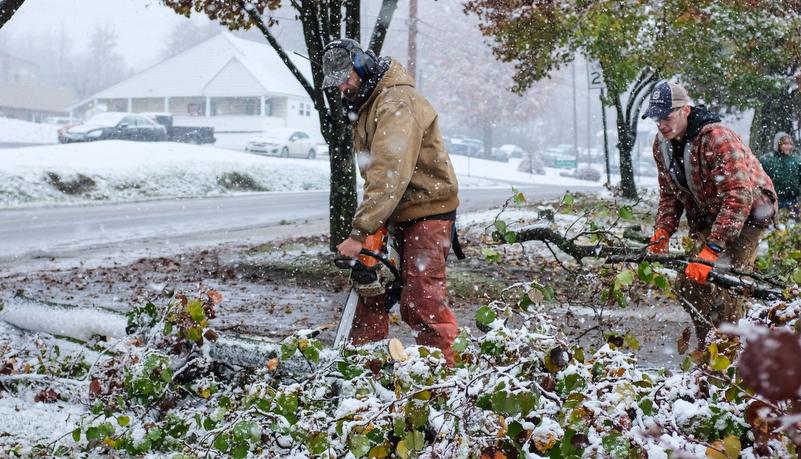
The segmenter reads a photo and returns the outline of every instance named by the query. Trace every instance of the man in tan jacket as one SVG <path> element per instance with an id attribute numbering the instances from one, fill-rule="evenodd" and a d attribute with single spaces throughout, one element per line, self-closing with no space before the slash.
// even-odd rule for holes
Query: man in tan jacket
<path id="1" fill-rule="evenodd" d="M 457 179 L 438 126 L 438 116 L 432 106 L 415 88 L 412 76 L 394 59 L 376 56 L 371 50 L 363 51 L 358 42 L 350 39 L 340 39 L 327 44 L 323 57 L 324 87 L 338 87 L 344 96 L 348 116 L 352 123 L 354 143 L 360 174 L 365 179 L 363 199 L 356 211 L 350 237 L 337 247 L 342 256 L 357 257 L 367 236 L 376 233 L 383 224 L 392 229 L 402 262 L 402 275 L 405 282 L 401 295 L 400 310 L 402 319 L 415 331 L 418 345 L 438 347 L 449 363 L 453 363 L 452 343 L 458 332 L 455 316 L 446 304 L 445 260 L 450 250 L 454 231 L 455 212 L 459 204 Z M 357 344 L 382 340 L 388 337 L 389 319 L 382 297 L 360 298 L 350 336 L 351 341 Z"/>

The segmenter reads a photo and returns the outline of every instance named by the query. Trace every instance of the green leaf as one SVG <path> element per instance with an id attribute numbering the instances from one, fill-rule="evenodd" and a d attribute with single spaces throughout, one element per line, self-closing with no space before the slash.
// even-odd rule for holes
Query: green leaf
<path id="1" fill-rule="evenodd" d="M 306 443 L 306 445 L 309 450 L 313 455 L 317 455 L 321 454 L 326 451 L 329 447 L 330 443 L 327 434 L 321 432 L 317 432 L 310 437 Z"/>
<path id="2" fill-rule="evenodd" d="M 397 437 L 403 437 L 406 428 L 406 424 L 405 419 L 401 418 L 396 418 L 394 421 L 394 432 Z"/>
<path id="3" fill-rule="evenodd" d="M 486 306 L 481 306 L 483 307 L 479 308 L 476 314 L 476 321 L 481 324 L 488 325 L 495 321 L 496 317 L 495 312 L 490 309 Z"/>
<path id="4" fill-rule="evenodd" d="M 295 354 L 298 348 L 298 340 L 294 337 L 290 337 L 283 342 L 281 346 L 282 355 L 281 356 L 281 360 L 285 360 L 290 358 Z"/>
<path id="5" fill-rule="evenodd" d="M 72 433 L 72 437 L 75 442 L 79 442 L 81 438 L 81 430 L 80 428 L 76 428 Z"/>
<path id="6" fill-rule="evenodd" d="M 130 418 L 126 416 L 120 416 L 117 418 L 117 422 L 119 426 L 124 427 L 128 425 L 130 421 Z"/>
<path id="7" fill-rule="evenodd" d="M 98 440 L 104 437 L 103 433 L 99 427 L 92 426 L 92 427 L 87 428 L 86 432 L 86 436 L 87 440 L 91 441 L 92 440 Z"/>
<path id="8" fill-rule="evenodd" d="M 629 333 L 626 333 L 624 337 L 625 342 L 626 342 L 629 347 L 630 348 L 634 350 L 639 350 L 640 346 L 639 342 L 635 336 Z"/>
<path id="9" fill-rule="evenodd" d="M 200 330 L 197 328 L 192 328 L 187 331 L 187 339 L 191 341 L 197 341 L 200 339 L 201 335 Z"/>
<path id="10" fill-rule="evenodd" d="M 630 220 L 634 219 L 633 211 L 631 206 L 624 206 L 620 208 L 619 214 L 620 218 L 624 220 Z"/>
<path id="11" fill-rule="evenodd" d="M 248 445 L 244 444 L 233 447 L 231 451 L 231 457 L 234 459 L 243 459 L 248 456 L 249 449 Z"/>
<path id="12" fill-rule="evenodd" d="M 460 354 L 464 352 L 467 348 L 469 344 L 468 339 L 460 334 L 460 335 L 455 338 L 452 347 L 453 351 Z"/>
<path id="13" fill-rule="evenodd" d="M 291 424 L 293 424 L 294 414 L 297 410 L 299 405 L 298 396 L 294 393 L 280 393 L 275 400 L 278 407 L 277 412 L 289 420 Z"/>
<path id="14" fill-rule="evenodd" d="M 523 193 L 518 193 L 515 189 L 514 201 L 518 208 L 519 208 L 523 207 L 526 202 L 526 201 L 525 197 Z"/>
<path id="15" fill-rule="evenodd" d="M 214 440 L 213 447 L 218 450 L 224 452 L 228 451 L 229 447 L 230 447 L 229 442 L 229 438 L 227 433 L 223 432 Z"/>
<path id="16" fill-rule="evenodd" d="M 255 441 L 260 441 L 260 429 L 253 422 L 247 421 L 239 421 L 234 427 L 232 431 L 233 437 L 235 443 L 242 443 L 250 441 L 257 442 Z"/>
<path id="17" fill-rule="evenodd" d="M 310 361 L 314 363 L 319 363 L 320 356 L 320 352 L 322 348 L 322 344 L 316 340 L 312 340 L 306 347 L 303 352 L 304 356 Z"/>
<path id="18" fill-rule="evenodd" d="M 668 285 L 667 280 L 664 276 L 660 275 L 656 275 L 653 279 L 654 284 L 658 287 L 662 289 L 666 289 Z"/>
<path id="19" fill-rule="evenodd" d="M 425 446 L 424 436 L 423 436 L 422 432 L 416 430 L 411 432 L 410 432 L 405 436 L 404 440 L 409 451 L 421 451 Z"/>
<path id="20" fill-rule="evenodd" d="M 165 367 L 161 372 L 160 376 L 163 381 L 169 384 L 172 380 L 173 373 L 171 368 L 169 367 Z"/>
<path id="21" fill-rule="evenodd" d="M 378 428 L 374 428 L 367 433 L 367 437 L 371 442 L 375 444 L 379 444 L 383 443 L 384 439 L 384 433 L 383 429 Z"/>
<path id="22" fill-rule="evenodd" d="M 357 365 L 353 365 L 346 362 L 338 362 L 337 365 L 339 371 L 343 376 L 347 380 L 351 380 L 361 375 L 365 370 L 365 368 Z"/>
<path id="23" fill-rule="evenodd" d="M 640 408 L 645 416 L 650 416 L 653 412 L 653 401 L 650 399 L 644 399 L 639 404 Z"/>
<path id="24" fill-rule="evenodd" d="M 608 454 L 617 459 L 622 459 L 627 457 L 630 449 L 630 444 L 629 440 L 622 436 L 621 432 L 611 431 L 607 435 L 602 437 L 601 443 Z"/>
<path id="25" fill-rule="evenodd" d="M 506 231 L 507 225 L 504 221 L 500 220 L 496 220 L 494 223 L 494 227 L 501 233 L 507 232 Z"/>
<path id="26" fill-rule="evenodd" d="M 627 286 L 633 284 L 634 275 L 631 270 L 625 269 L 627 270 L 622 271 L 616 276 L 616 280 L 622 285 Z"/>
<path id="27" fill-rule="evenodd" d="M 514 244 L 516 240 L 516 233 L 511 231 L 507 231 L 509 232 L 504 233 L 504 238 L 508 244 Z"/>
<path id="28" fill-rule="evenodd" d="M 210 418 L 205 418 L 203 422 L 203 426 L 206 431 L 210 431 L 214 429 L 218 423 Z"/>
<path id="29" fill-rule="evenodd" d="M 163 333 L 166 335 L 169 335 L 173 330 L 173 325 L 169 323 L 166 323 L 164 327 Z"/>
<path id="30" fill-rule="evenodd" d="M 651 268 L 650 263 L 646 261 L 642 261 L 638 266 L 638 276 L 640 280 L 647 283 L 652 281 L 654 277 L 653 272 Z"/>
<path id="31" fill-rule="evenodd" d="M 350 440 L 350 445 L 349 449 L 354 456 L 358 458 L 363 456 L 367 454 L 371 448 L 371 444 L 367 437 L 363 435 L 353 434 Z"/>
<path id="32" fill-rule="evenodd" d="M 405 412 L 407 420 L 415 427 L 420 427 L 426 424 L 428 420 L 430 409 L 426 401 L 412 399 L 405 405 Z"/>
<path id="33" fill-rule="evenodd" d="M 801 269 L 796 269 L 792 272 L 792 276 L 793 282 L 797 283 L 801 283 Z"/>
<path id="34" fill-rule="evenodd" d="M 205 318 L 205 313 L 203 309 L 202 303 L 199 301 L 190 301 L 187 306 L 187 310 L 190 314 L 193 320 L 197 322 L 202 322 Z"/>
<path id="35" fill-rule="evenodd" d="M 492 249 L 488 247 L 483 247 L 482 249 L 482 253 L 485 257 L 486 262 L 487 261 L 494 262 L 499 262 L 500 260 L 500 254 Z"/>
<path id="36" fill-rule="evenodd" d="M 563 198 L 562 203 L 568 205 L 568 206 L 572 206 L 574 204 L 574 200 L 572 196 L 568 194 L 565 194 Z"/>

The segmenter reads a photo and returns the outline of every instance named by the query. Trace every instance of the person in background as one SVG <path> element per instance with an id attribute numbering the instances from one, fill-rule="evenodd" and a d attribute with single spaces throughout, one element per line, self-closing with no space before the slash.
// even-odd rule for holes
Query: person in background
<path id="1" fill-rule="evenodd" d="M 693 254 L 699 258 L 676 276 L 674 291 L 693 320 L 699 349 L 705 348 L 708 331 L 726 321 L 733 322 L 744 316 L 743 302 L 733 297 L 728 291 L 706 282 L 708 274 L 714 268 L 721 271 L 751 269 L 756 258 L 758 245 L 776 210 L 777 200 L 772 181 L 750 150 L 732 130 L 720 123 L 720 118 L 702 106 L 690 106 L 687 91 L 677 84 L 666 82 L 657 85 L 649 97 L 648 108 L 642 118 L 649 118 L 657 123 L 658 131 L 653 144 L 653 154 L 657 166 L 660 198 L 655 223 L 655 234 L 648 249 L 655 253 L 667 253 L 669 239 L 677 230 L 681 216 L 686 213 L 690 237 L 696 242 Z"/>
<path id="2" fill-rule="evenodd" d="M 414 79 L 400 63 L 389 57 L 378 57 L 371 50 L 363 51 L 359 43 L 351 39 L 339 39 L 326 44 L 322 61 L 325 88 L 336 87 L 343 93 L 347 117 L 352 123 L 354 143 L 360 174 L 365 179 L 363 199 L 356 211 L 350 237 L 336 247 L 342 256 L 353 258 L 358 256 L 367 236 L 376 233 L 383 224 L 392 232 L 401 258 L 401 271 L 404 281 L 400 301 L 401 318 L 412 327 L 418 344 L 440 348 L 448 364 L 454 364 L 453 342 L 458 333 L 456 317 L 446 304 L 445 262 L 452 243 L 456 211 L 459 204 L 457 178 L 438 126 L 438 115 L 427 99 L 415 90 Z M 359 299 L 349 340 L 357 344 L 379 341 L 388 338 L 389 319 L 382 296 Z"/>
<path id="3" fill-rule="evenodd" d="M 787 209 L 791 218 L 799 219 L 799 207 L 798 203 L 801 192 L 801 157 L 793 153 L 794 144 L 791 135 L 780 131 L 774 138 L 773 151 L 764 155 L 759 158 L 763 168 L 773 182 L 778 199 L 778 205 L 780 209 Z"/>

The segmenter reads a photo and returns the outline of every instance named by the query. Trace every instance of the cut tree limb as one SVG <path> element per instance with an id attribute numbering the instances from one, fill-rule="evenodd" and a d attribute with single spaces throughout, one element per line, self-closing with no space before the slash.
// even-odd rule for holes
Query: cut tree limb
<path id="1" fill-rule="evenodd" d="M 643 261 L 658 262 L 668 268 L 683 271 L 690 262 L 700 262 L 694 257 L 690 259 L 684 255 L 659 255 L 649 252 L 646 247 L 637 248 L 629 247 L 615 247 L 596 245 L 590 246 L 576 244 L 574 240 L 566 238 L 551 227 L 535 225 L 524 228 L 517 232 L 516 242 L 537 241 L 548 242 L 555 245 L 563 252 L 579 262 L 584 258 L 591 258 L 602 259 L 608 263 L 621 263 L 625 262 L 638 263 Z M 783 288 L 766 285 L 766 282 L 757 282 L 759 278 L 748 273 L 734 272 L 737 276 L 713 271 L 709 274 L 707 281 L 723 288 L 740 290 L 753 298 L 764 300 L 775 300 L 783 298 Z"/>
<path id="2" fill-rule="evenodd" d="M 0 304 L 0 320 L 22 329 L 37 333 L 44 333 L 71 338 L 86 342 L 98 337 L 107 337 L 115 339 L 126 339 L 127 319 L 125 315 L 113 310 L 97 307 L 84 307 L 46 302 L 20 296 L 16 296 L 7 300 L 4 305 Z M 262 340 L 232 336 L 219 333 L 215 342 L 206 341 L 203 347 L 208 346 L 208 355 L 212 360 L 243 367 L 264 368 L 270 360 L 282 357 L 281 344 Z M 299 355 L 281 362 L 281 370 L 291 373 L 308 373 L 308 363 Z M 331 361 L 339 357 L 335 350 L 322 350 L 321 361 Z M 313 337 L 325 328 L 307 331 L 304 336 Z"/>

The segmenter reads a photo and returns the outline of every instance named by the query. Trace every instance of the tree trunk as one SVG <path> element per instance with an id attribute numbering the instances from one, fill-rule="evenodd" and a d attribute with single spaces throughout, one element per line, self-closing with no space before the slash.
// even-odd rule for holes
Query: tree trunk
<path id="1" fill-rule="evenodd" d="M 631 155 L 636 139 L 640 110 L 644 100 L 651 92 L 658 82 L 659 73 L 651 69 L 644 69 L 634 84 L 630 89 L 625 109 L 621 100 L 621 92 L 609 87 L 609 97 L 613 102 L 617 115 L 617 125 L 620 173 L 621 179 L 620 185 L 623 197 L 629 199 L 636 199 L 638 195 L 634 178 L 633 163 Z"/>
<path id="2" fill-rule="evenodd" d="M 21 7 L 25 0 L 0 0 L 0 29 L 4 26 L 18 10 Z"/>
<path id="3" fill-rule="evenodd" d="M 763 104 L 755 109 L 754 116 L 751 124 L 749 145 L 753 153 L 760 156 L 773 150 L 773 144 L 774 136 L 779 132 L 793 133 L 793 115 L 792 97 L 785 92 L 765 93 L 761 99 Z"/>

